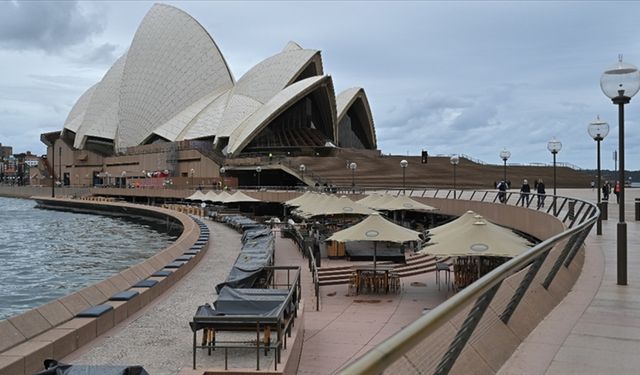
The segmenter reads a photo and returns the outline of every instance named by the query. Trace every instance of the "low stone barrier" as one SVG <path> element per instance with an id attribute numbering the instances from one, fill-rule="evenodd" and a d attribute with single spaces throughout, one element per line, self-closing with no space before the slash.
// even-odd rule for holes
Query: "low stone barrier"
<path id="1" fill-rule="evenodd" d="M 47 358 L 60 359 L 87 344 L 148 304 L 179 280 L 197 264 L 207 250 L 209 238 L 207 226 L 199 220 L 178 212 L 156 207 L 114 202 L 99 202 L 69 199 L 35 198 L 40 204 L 53 209 L 100 213 L 116 213 L 167 219 L 181 225 L 183 230 L 179 238 L 167 248 L 148 259 L 102 281 L 84 288 L 74 293 L 0 322 L 0 375 L 30 375 L 43 369 L 43 361 Z"/>

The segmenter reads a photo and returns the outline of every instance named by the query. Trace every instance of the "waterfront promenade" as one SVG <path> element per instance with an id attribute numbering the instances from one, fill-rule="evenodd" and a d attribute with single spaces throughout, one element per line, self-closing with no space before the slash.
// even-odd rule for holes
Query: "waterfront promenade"
<path id="1" fill-rule="evenodd" d="M 618 222 L 618 206 L 615 202 L 615 195 L 611 194 L 607 221 L 603 221 L 603 236 L 596 236 L 595 226 L 587 240 L 585 263 L 581 275 L 568 295 L 527 338 L 500 371 L 500 375 L 532 374 L 559 375 L 571 374 L 600 375 L 640 373 L 640 222 L 634 220 L 634 198 L 640 198 L 640 189 L 626 189 L 625 218 L 627 223 L 628 247 L 628 286 L 616 286 L 616 226 Z M 588 189 L 561 189 L 557 194 L 596 201 L 596 192 Z"/>
<path id="2" fill-rule="evenodd" d="M 330 374 L 342 367 L 446 299 L 451 291 L 444 287 L 439 292 L 433 274 L 419 275 L 403 279 L 403 292 L 398 294 L 349 296 L 346 284 L 321 287 L 321 310 L 316 312 L 312 280 L 304 259 L 291 240 L 281 238 L 276 234 L 276 265 L 299 265 L 302 269 L 302 295 L 304 300 L 305 330 L 303 351 L 298 374 Z M 188 323 L 192 318 L 197 306 L 215 299 L 214 286 L 226 278 L 240 249 L 240 234 L 222 224 L 205 220 L 212 233 L 208 252 L 194 269 L 156 301 L 87 346 L 73 353 L 62 361 L 80 364 L 140 364 L 152 374 L 168 375 L 181 373 L 190 374 L 192 355 L 191 346 L 192 335 Z M 229 354 L 229 368 L 255 369 L 255 352 L 250 350 L 231 350 Z M 205 351 L 198 351 L 198 369 L 213 368 L 224 369 L 224 357 L 221 351 L 214 352 L 212 356 L 207 356 Z M 261 356 L 261 369 L 273 368 L 273 355 Z M 344 265 L 346 261 L 323 261 L 325 266 Z"/>
<path id="3" fill-rule="evenodd" d="M 616 246 L 615 233 L 618 206 L 613 199 L 609 207 L 609 220 L 604 222 L 604 236 L 595 236 L 595 228 L 588 237 L 584 269 L 574 288 L 555 310 L 535 329 L 501 370 L 499 374 L 622 374 L 635 373 L 640 364 L 640 257 L 637 250 L 640 243 L 640 222 L 634 222 L 633 198 L 640 197 L 640 189 L 628 189 L 626 206 L 629 242 L 629 286 L 616 286 Z M 210 250 L 193 271 L 154 303 L 85 348 L 64 359 L 76 363 L 114 364 L 119 363 L 143 364 L 152 374 L 175 374 L 191 365 L 191 333 L 188 326 L 196 306 L 214 299 L 213 285 L 225 279 L 240 247 L 239 234 L 223 225 L 206 221 L 211 230 Z M 346 286 L 323 287 L 321 311 L 316 313 L 309 274 L 304 261 L 290 241 L 277 237 L 276 242 L 276 259 L 278 264 L 303 265 L 303 297 L 305 301 L 305 334 L 299 374 L 327 374 L 336 372 L 340 367 L 364 353 L 374 345 L 398 330 L 447 297 L 447 291 L 436 292 L 432 274 L 415 277 L 420 281 L 412 287 L 413 279 L 403 279 L 405 287 L 401 295 L 357 297 L 346 297 Z M 595 201 L 595 192 L 590 189 L 561 189 L 558 194 Z M 222 353 L 216 353 L 211 358 L 199 353 L 197 366 L 222 368 Z M 232 367 L 253 368 L 256 355 L 238 355 L 229 361 Z M 263 368 L 269 366 L 270 357 L 264 357 Z"/>

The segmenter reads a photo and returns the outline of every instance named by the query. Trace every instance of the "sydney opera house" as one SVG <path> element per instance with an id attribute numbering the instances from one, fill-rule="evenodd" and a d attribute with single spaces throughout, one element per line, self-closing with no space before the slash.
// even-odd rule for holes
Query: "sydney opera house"
<path id="1" fill-rule="evenodd" d="M 283 50 L 259 63 L 236 81 L 222 53 L 209 33 L 191 16 L 172 6 L 156 4 L 149 11 L 140 24 L 126 53 L 117 60 L 100 81 L 86 90 L 72 108 L 61 131 L 43 134 L 41 138 L 48 147 L 49 171 L 67 185 L 94 185 L 97 178 L 126 174 L 133 178 L 147 171 L 161 170 L 173 177 L 217 177 L 222 163 L 228 159 L 259 155 L 325 155 L 338 148 L 376 149 L 376 137 L 372 115 L 364 89 L 357 87 L 348 89 L 336 95 L 332 78 L 324 72 L 321 51 L 305 49 L 293 42 L 286 43 Z"/>

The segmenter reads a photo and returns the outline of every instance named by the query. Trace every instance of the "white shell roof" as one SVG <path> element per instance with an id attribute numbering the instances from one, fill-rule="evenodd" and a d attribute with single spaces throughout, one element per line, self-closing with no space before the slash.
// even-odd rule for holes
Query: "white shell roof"
<path id="1" fill-rule="evenodd" d="M 96 83 L 84 92 L 75 104 L 67 117 L 65 121 L 64 128 L 71 131 L 76 132 L 80 126 L 84 117 L 87 108 L 91 99 L 92 95 L 96 88 L 100 84 Z"/>
<path id="2" fill-rule="evenodd" d="M 319 51 L 313 50 L 294 49 L 284 51 L 265 60 L 254 67 L 244 74 L 232 90 L 231 97 L 220 122 L 224 125 L 217 130 L 216 137 L 227 137 L 250 116 L 275 95 L 292 83 L 311 62 L 316 62 L 316 67 L 321 73 L 322 69 Z"/>
<path id="3" fill-rule="evenodd" d="M 298 50 L 301 50 L 302 48 L 300 45 L 295 42 L 291 41 L 289 41 L 283 50 L 283 52 Z"/>
<path id="4" fill-rule="evenodd" d="M 206 106 L 191 122 L 186 129 L 185 128 L 178 138 L 178 140 L 203 138 L 218 134 L 218 130 L 221 124 L 223 114 L 230 95 L 230 90 L 228 90 Z"/>
<path id="5" fill-rule="evenodd" d="M 363 102 L 368 122 L 368 127 L 365 131 L 370 134 L 374 147 L 377 145 L 377 141 L 375 131 L 375 127 L 373 123 L 373 118 L 366 94 L 363 88 L 358 87 L 354 87 L 345 90 L 336 96 L 337 118 L 337 124 L 339 124 L 343 117 L 354 104 L 359 100 Z"/>
<path id="6" fill-rule="evenodd" d="M 223 57 L 212 39 L 200 24 L 185 12 L 171 6 L 157 4 L 152 7 L 143 20 L 135 35 L 129 51 L 124 69 L 119 112 L 120 120 L 117 147 L 138 145 L 148 137 L 155 129 L 198 100 L 215 90 L 233 87 L 233 78 Z"/>
<path id="7" fill-rule="evenodd" d="M 172 6 L 156 4 L 147 13 L 136 32 L 128 52 L 113 65 L 100 82 L 87 90 L 74 105 L 65 122 L 64 129 L 76 133 L 75 148 L 83 148 L 88 137 L 113 139 L 115 149 L 142 144 L 154 134 L 170 141 L 210 137 L 229 138 L 228 150 L 237 154 L 272 120 L 302 97 L 317 89 L 319 85 L 327 85 L 328 98 L 333 137 L 337 136 L 336 105 L 331 78 L 324 76 L 320 51 L 301 48 L 296 42 L 289 42 L 280 53 L 270 57 L 253 67 L 236 82 L 215 42 L 203 27 L 188 14 Z M 338 107 L 344 114 L 356 100 L 363 99 L 367 109 L 366 97 L 361 89 L 351 89 L 341 95 Z"/>
<path id="8" fill-rule="evenodd" d="M 73 147 L 80 148 L 83 146 L 88 136 L 92 136 L 110 139 L 115 139 L 118 128 L 118 110 L 120 87 L 122 79 L 122 74 L 126 58 L 126 54 L 118 59 L 105 75 L 95 90 L 85 114 L 81 125 L 77 132 Z"/>
<path id="9" fill-rule="evenodd" d="M 229 154 L 235 155 L 241 151 L 252 139 L 256 135 L 271 121 L 293 104 L 322 85 L 328 85 L 333 86 L 330 76 L 314 76 L 295 83 L 287 87 L 274 96 L 270 101 L 263 106 L 233 131 L 229 139 L 227 150 Z"/>
<path id="10" fill-rule="evenodd" d="M 157 128 L 154 133 L 170 141 L 174 141 L 179 140 L 181 131 L 183 132 L 190 122 L 208 106 L 224 93 L 229 90 L 220 90 L 223 92 L 217 91 L 209 94 L 195 102 L 185 109 L 180 112 L 175 116 L 164 124 Z"/>

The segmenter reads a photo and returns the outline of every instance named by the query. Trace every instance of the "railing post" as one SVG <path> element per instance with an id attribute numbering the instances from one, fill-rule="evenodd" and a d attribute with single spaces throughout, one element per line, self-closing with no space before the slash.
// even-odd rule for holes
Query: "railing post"
<path id="1" fill-rule="evenodd" d="M 479 297 L 463 323 L 435 371 L 434 374 L 439 375 L 448 374 L 465 346 L 498 290 L 502 283 L 501 281 Z"/>
<path id="2" fill-rule="evenodd" d="M 571 250 L 566 259 L 564 263 L 564 267 L 568 268 L 580 248 L 584 242 L 588 234 L 592 230 L 593 226 L 593 224 L 590 225 L 590 226 L 584 229 L 576 243 Z"/>
<path id="3" fill-rule="evenodd" d="M 557 274 L 561 266 L 574 245 L 577 241 L 581 233 L 575 233 L 570 239 L 565 246 L 546 277 L 543 283 L 543 288 L 548 289 L 553 280 Z"/>
<path id="4" fill-rule="evenodd" d="M 581 206 L 580 207 L 577 212 L 578 213 L 574 213 L 574 216 L 569 226 L 569 228 L 572 228 L 574 225 L 579 215 L 580 215 L 586 204 L 586 202 L 582 202 Z"/>
<path id="5" fill-rule="evenodd" d="M 524 296 L 547 257 L 549 253 L 550 249 L 541 254 L 531 265 L 527 273 L 521 281 L 514 294 L 501 315 L 500 318 L 506 325 Z"/>

